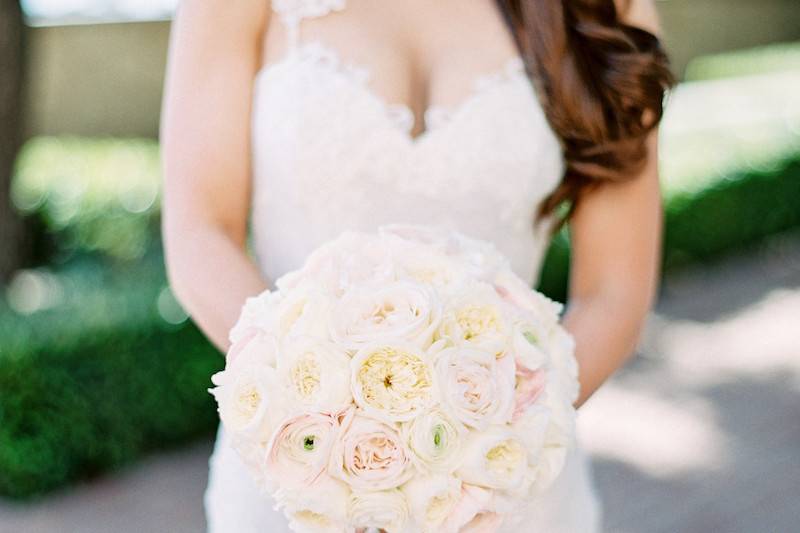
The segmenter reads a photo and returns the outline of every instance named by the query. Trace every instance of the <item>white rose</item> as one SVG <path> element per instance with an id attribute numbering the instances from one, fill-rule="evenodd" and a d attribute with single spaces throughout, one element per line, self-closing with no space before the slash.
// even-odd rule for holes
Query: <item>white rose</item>
<path id="1" fill-rule="evenodd" d="M 492 352 L 465 347 L 449 347 L 435 354 L 435 370 L 439 396 L 442 403 L 452 415 L 466 426 L 481 430 L 492 424 L 501 424 L 510 422 L 514 407 L 514 397 L 515 371 L 513 358 L 507 357 L 497 360 Z"/>
<path id="2" fill-rule="evenodd" d="M 577 400 L 579 394 L 579 367 L 575 355 L 575 341 L 573 336 L 565 329 L 559 325 L 551 330 L 549 335 L 545 341 L 546 349 L 550 355 L 550 360 L 554 369 L 557 373 L 563 396 L 571 405 Z"/>
<path id="3" fill-rule="evenodd" d="M 384 490 L 398 487 L 407 481 L 414 473 L 409 452 L 396 430 L 391 426 L 377 420 L 358 414 L 342 422 L 342 428 L 332 450 L 328 470 L 331 475 L 345 482 L 355 490 Z"/>
<path id="4" fill-rule="evenodd" d="M 490 242 L 473 239 L 459 233 L 454 233 L 452 237 L 455 242 L 457 242 L 457 246 L 451 246 L 451 250 L 457 248 L 458 252 L 454 255 L 468 267 L 469 274 L 475 278 L 484 281 L 489 281 L 494 278 L 498 272 L 509 269 L 509 264 L 507 259 Z"/>
<path id="5" fill-rule="evenodd" d="M 395 270 L 388 250 L 383 242 L 375 235 L 357 232 L 345 232 L 338 238 L 325 244 L 314 251 L 307 259 L 300 271 L 287 276 L 285 280 L 280 280 L 275 284 L 282 290 L 294 289 L 308 284 L 321 287 L 339 297 L 352 286 L 364 283 L 385 283 L 395 279 Z"/>
<path id="6" fill-rule="evenodd" d="M 496 273 L 492 283 L 497 293 L 506 301 L 536 316 L 534 321 L 543 324 L 543 329 L 548 330 L 557 323 L 564 305 L 550 299 L 543 294 L 535 290 L 509 269 L 502 269 Z"/>
<path id="7" fill-rule="evenodd" d="M 438 299 L 433 291 L 422 285 L 406 281 L 374 286 L 360 286 L 345 293 L 332 312 L 331 323 L 331 336 L 334 341 L 351 350 L 356 350 L 366 344 L 378 341 L 384 342 L 395 341 L 412 344 L 424 349 L 431 344 L 433 333 L 438 326 L 441 318 L 441 307 Z"/>
<path id="8" fill-rule="evenodd" d="M 506 426 L 493 426 L 482 432 L 470 432 L 465 444 L 465 460 L 456 473 L 464 482 L 483 487 L 516 492 L 524 488 L 526 481 L 527 465 L 527 453 L 524 444 L 516 433 Z"/>
<path id="9" fill-rule="evenodd" d="M 273 393 L 277 383 L 276 371 L 268 363 L 273 357 L 270 353 L 274 345 L 262 334 L 249 339 L 236 356 L 228 360 L 225 370 L 215 374 L 210 378 L 216 387 L 209 390 L 217 401 L 220 417 L 227 431 L 233 434 L 247 433 L 252 434 L 260 434 L 269 429 L 271 415 L 275 416 L 278 400 Z"/>
<path id="10" fill-rule="evenodd" d="M 239 317 L 236 323 L 229 333 L 229 339 L 233 345 L 240 342 L 247 336 L 251 335 L 254 330 L 263 331 L 265 320 L 271 313 L 282 297 L 278 292 L 265 291 L 258 295 L 247 298 L 241 309 Z"/>
<path id="11" fill-rule="evenodd" d="M 396 489 L 376 491 L 355 491 L 351 494 L 348 509 L 349 524 L 358 528 L 378 528 L 390 533 L 411 533 L 408 508 L 406 500 L 401 491 Z"/>
<path id="12" fill-rule="evenodd" d="M 491 286 L 484 283 L 475 282 L 464 286 L 450 299 L 446 302 L 440 326 L 437 332 L 437 338 L 444 338 L 458 346 L 471 346 L 489 351 L 499 358 L 503 357 L 509 346 L 512 329 L 508 314 L 509 310 L 508 305 L 503 302 Z"/>
<path id="13" fill-rule="evenodd" d="M 347 530 L 347 509 L 350 497 L 350 492 L 346 485 L 327 476 L 322 476 L 312 488 L 292 489 L 281 489 L 275 494 L 275 498 L 289 521 L 289 526 L 292 531 L 299 533 L 340 533 Z"/>
<path id="14" fill-rule="evenodd" d="M 346 352 L 331 342 L 308 337 L 296 337 L 285 341 L 277 362 L 277 368 L 280 382 L 286 392 L 288 403 L 306 410 L 337 410 L 351 404 L 350 379 L 350 359 Z"/>
<path id="15" fill-rule="evenodd" d="M 440 409 L 436 408 L 422 413 L 404 425 L 401 430 L 404 439 L 412 454 L 412 458 L 420 471 L 450 474 L 456 469 L 462 459 L 462 440 L 465 436 L 466 431 L 462 424 Z"/>
<path id="16" fill-rule="evenodd" d="M 447 527 L 445 523 L 462 497 L 462 482 L 454 476 L 442 475 L 434 476 L 417 476 L 413 478 L 401 488 L 407 499 L 410 512 L 420 530 L 425 533 L 437 533 Z"/>
<path id="17" fill-rule="evenodd" d="M 272 333 L 278 338 L 306 336 L 322 339 L 328 339 L 328 323 L 332 302 L 328 295 L 321 289 L 311 286 L 299 287 L 286 293 L 271 310 L 272 311 L 264 321 L 263 328 Z"/>
<path id="18" fill-rule="evenodd" d="M 398 345 L 376 344 L 363 347 L 351 360 L 351 385 L 352 395 L 355 402 L 365 413 L 388 422 L 396 422 L 409 420 L 433 402 L 433 369 L 427 360 L 426 354 L 415 348 Z"/>
<path id="19" fill-rule="evenodd" d="M 546 479 L 550 456 L 545 456 L 544 450 L 547 437 L 547 433 L 551 423 L 551 411 L 545 407 L 536 405 L 529 408 L 512 424 L 511 428 L 519 437 L 520 441 L 524 444 L 527 456 L 526 488 L 535 483 L 542 486 L 551 479 Z"/>

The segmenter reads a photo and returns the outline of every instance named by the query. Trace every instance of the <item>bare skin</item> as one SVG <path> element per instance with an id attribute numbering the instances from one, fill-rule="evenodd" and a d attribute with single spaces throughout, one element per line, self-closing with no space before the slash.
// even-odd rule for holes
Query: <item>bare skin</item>
<path id="1" fill-rule="evenodd" d="M 243 300 L 270 287 L 274 280 L 264 280 L 245 248 L 250 195 L 250 128 L 253 79 L 259 69 L 285 53 L 285 33 L 265 0 L 240 0 L 234 9 L 225 0 L 183 0 L 173 23 L 161 131 L 164 177 L 163 231 L 169 280 L 177 297 L 203 331 L 222 352 L 229 348 L 227 334 L 237 319 Z M 657 284 L 662 214 L 656 162 L 657 133 L 652 133 L 649 163 L 640 176 L 623 184 L 604 186 L 582 201 L 571 222 L 573 253 L 569 304 L 564 323 L 576 339 L 581 378 L 580 406 L 632 354 L 646 315 L 653 301 Z M 414 134 L 425 128 L 420 117 L 429 104 L 452 106 L 464 98 L 471 79 L 494 68 L 514 53 L 513 44 L 491 2 L 429 1 L 388 2 L 370 10 L 365 0 L 350 0 L 354 9 L 329 15 L 340 19 L 336 24 L 323 24 L 323 19 L 304 22 L 302 32 L 317 33 L 358 62 L 380 72 L 372 88 L 387 101 L 408 103 L 418 116 Z M 652 0 L 633 0 L 626 13 L 632 23 L 656 32 L 657 24 Z M 473 28 L 489 17 L 493 22 L 477 52 Z"/>

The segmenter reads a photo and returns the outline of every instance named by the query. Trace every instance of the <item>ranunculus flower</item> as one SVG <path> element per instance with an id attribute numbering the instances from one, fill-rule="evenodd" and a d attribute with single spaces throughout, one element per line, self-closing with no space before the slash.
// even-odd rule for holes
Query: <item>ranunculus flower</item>
<path id="1" fill-rule="evenodd" d="M 546 374 L 544 369 L 540 368 L 532 370 L 520 364 L 519 361 L 515 361 L 516 367 L 515 395 L 514 393 L 515 402 L 514 411 L 512 417 L 512 421 L 519 419 L 528 408 L 533 405 L 542 393 L 546 383 Z"/>
<path id="2" fill-rule="evenodd" d="M 452 473 L 457 467 L 462 459 L 461 444 L 466 432 L 464 426 L 439 408 L 423 412 L 402 427 L 401 431 L 405 442 L 412 453 L 412 458 L 418 469 L 423 472 L 433 472 L 443 474 Z"/>
<path id="3" fill-rule="evenodd" d="M 375 341 L 385 342 L 395 341 L 425 349 L 431 344 L 434 330 L 438 327 L 441 316 L 441 307 L 435 293 L 423 285 L 407 281 L 373 286 L 360 286 L 347 291 L 336 305 L 331 318 L 331 336 L 334 341 L 352 350 L 356 350 Z"/>
<path id="4" fill-rule="evenodd" d="M 352 401 L 350 389 L 350 359 L 346 352 L 331 342 L 310 337 L 298 337 L 284 342 L 277 364 L 278 375 L 288 396 L 286 401 L 290 404 L 306 410 L 329 411 L 346 407 Z"/>
<path id="5" fill-rule="evenodd" d="M 312 488 L 305 488 L 291 489 L 283 487 L 276 493 L 277 507 L 281 508 L 289 521 L 289 526 L 292 531 L 299 533 L 339 533 L 350 530 L 347 526 L 347 509 L 350 497 L 350 492 L 346 485 L 324 474 L 315 483 Z"/>
<path id="6" fill-rule="evenodd" d="M 348 508 L 348 515 L 350 524 L 358 528 L 378 528 L 388 533 L 411 533 L 408 522 L 409 514 L 407 503 L 401 491 L 396 489 L 389 490 L 369 491 L 355 491 L 351 494 Z"/>
<path id="7" fill-rule="evenodd" d="M 466 426 L 481 430 L 492 424 L 500 424 L 509 422 L 513 413 L 514 377 L 514 360 L 509 356 L 497 360 L 492 352 L 471 348 L 457 346 L 443 349 L 435 355 L 435 371 L 441 402 L 452 415 Z"/>
<path id="8" fill-rule="evenodd" d="M 357 405 L 370 415 L 391 422 L 405 421 L 412 418 L 432 401 L 433 391 L 433 370 L 424 353 L 415 347 L 389 344 L 373 344 L 363 348 L 351 359 L 351 387 L 353 397 Z"/>
<path id="9" fill-rule="evenodd" d="M 459 346 L 468 346 L 489 351 L 498 358 L 503 357 L 508 349 L 512 329 L 509 317 L 509 310 L 507 304 L 501 300 L 491 285 L 479 282 L 473 282 L 462 287 L 455 296 L 445 302 L 441 325 L 437 332 L 437 338 L 444 338 Z"/>
<path id="10" fill-rule="evenodd" d="M 437 475 L 433 476 L 416 476 L 400 488 L 406 496 L 411 514 L 420 530 L 425 533 L 438 533 L 448 527 L 446 521 L 462 497 L 462 483 L 457 477 L 445 475 Z"/>
<path id="11" fill-rule="evenodd" d="M 323 474 L 327 467 L 332 447 L 339 433 L 341 420 L 353 414 L 338 413 L 332 414 L 310 412 L 297 415 L 283 421 L 275 431 L 268 445 L 266 459 L 264 466 L 267 474 L 283 487 L 294 488 L 308 487 L 315 483 Z"/>
<path id="12" fill-rule="evenodd" d="M 525 486 L 528 462 L 526 448 L 517 434 L 506 426 L 493 426 L 482 432 L 470 432 L 465 445 L 465 460 L 456 472 L 464 482 L 487 488 L 506 490 L 512 492 L 521 490 Z"/>
<path id="13" fill-rule="evenodd" d="M 353 489 L 367 491 L 391 489 L 400 486 L 414 474 L 409 452 L 396 430 L 388 424 L 357 414 L 345 422 L 331 453 L 329 470 L 332 475 L 348 483 Z"/>

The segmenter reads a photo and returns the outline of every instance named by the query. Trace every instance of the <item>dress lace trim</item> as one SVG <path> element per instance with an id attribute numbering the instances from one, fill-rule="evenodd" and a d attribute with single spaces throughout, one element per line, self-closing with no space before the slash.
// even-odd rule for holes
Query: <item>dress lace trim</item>
<path id="1" fill-rule="evenodd" d="M 299 26 L 301 21 L 306 18 L 322 17 L 333 11 L 342 11 L 346 6 L 346 0 L 272 0 L 273 11 L 279 15 L 287 29 L 290 48 L 296 47 L 299 40 Z"/>
<path id="2" fill-rule="evenodd" d="M 375 92 L 370 85 L 373 75 L 369 68 L 352 62 L 343 61 L 337 51 L 319 41 L 315 40 L 300 45 L 290 54 L 281 60 L 266 66 L 258 75 L 258 79 L 268 76 L 272 70 L 293 66 L 312 66 L 323 73 L 343 78 L 349 83 L 360 88 L 369 98 L 381 107 L 384 113 L 393 126 L 410 137 L 415 125 L 415 115 L 411 107 L 403 103 L 391 103 Z M 468 94 L 462 101 L 452 107 L 434 104 L 430 105 L 422 114 L 426 130 L 416 137 L 421 137 L 446 125 L 459 115 L 464 113 L 487 95 L 513 82 L 529 83 L 522 58 L 516 55 L 506 61 L 502 67 L 496 71 L 475 78 Z"/>

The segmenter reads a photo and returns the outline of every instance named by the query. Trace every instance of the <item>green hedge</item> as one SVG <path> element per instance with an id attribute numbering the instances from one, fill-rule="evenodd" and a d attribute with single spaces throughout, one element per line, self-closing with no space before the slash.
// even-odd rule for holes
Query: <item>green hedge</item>
<path id="1" fill-rule="evenodd" d="M 210 374 L 221 367 L 222 359 L 188 320 L 174 325 L 163 318 L 163 312 L 174 322 L 174 317 L 165 306 L 164 276 L 155 257 L 144 265 L 110 268 L 95 261 L 84 261 L 55 276 L 62 299 L 56 307 L 23 317 L 5 308 L 0 315 L 0 494 L 19 498 L 37 495 L 67 482 L 119 466 L 140 456 L 147 450 L 181 442 L 213 429 L 216 419 L 212 398 L 206 393 Z"/>
<path id="2" fill-rule="evenodd" d="M 742 171 L 726 179 L 715 181 L 706 189 L 668 194 L 665 200 L 665 230 L 663 256 L 665 272 L 686 264 L 714 260 L 726 252 L 750 245 L 768 236 L 800 225 L 800 154 L 771 168 Z M 540 289 L 552 297 L 562 302 L 566 300 L 570 254 L 568 233 L 565 229 L 554 240 L 548 252 L 541 276 Z"/>
<path id="3" fill-rule="evenodd" d="M 211 396 L 207 392 L 210 375 L 222 365 L 222 358 L 189 321 L 182 321 L 166 288 L 160 253 L 154 252 L 135 262 L 111 262 L 97 257 L 74 260 L 54 273 L 42 269 L 30 275 L 42 277 L 38 283 L 58 296 L 38 302 L 43 309 L 24 316 L 0 305 L 0 494 L 19 498 L 37 495 L 67 482 L 125 464 L 149 450 L 182 442 L 215 429 L 216 415 Z M 713 259 L 723 252 L 800 224 L 800 157 L 771 169 L 747 172 L 719 182 L 704 190 L 669 195 L 666 204 L 665 268 L 670 269 L 689 262 Z M 567 234 L 560 234 L 549 250 L 540 287 L 555 298 L 564 299 L 569 258 Z"/>

